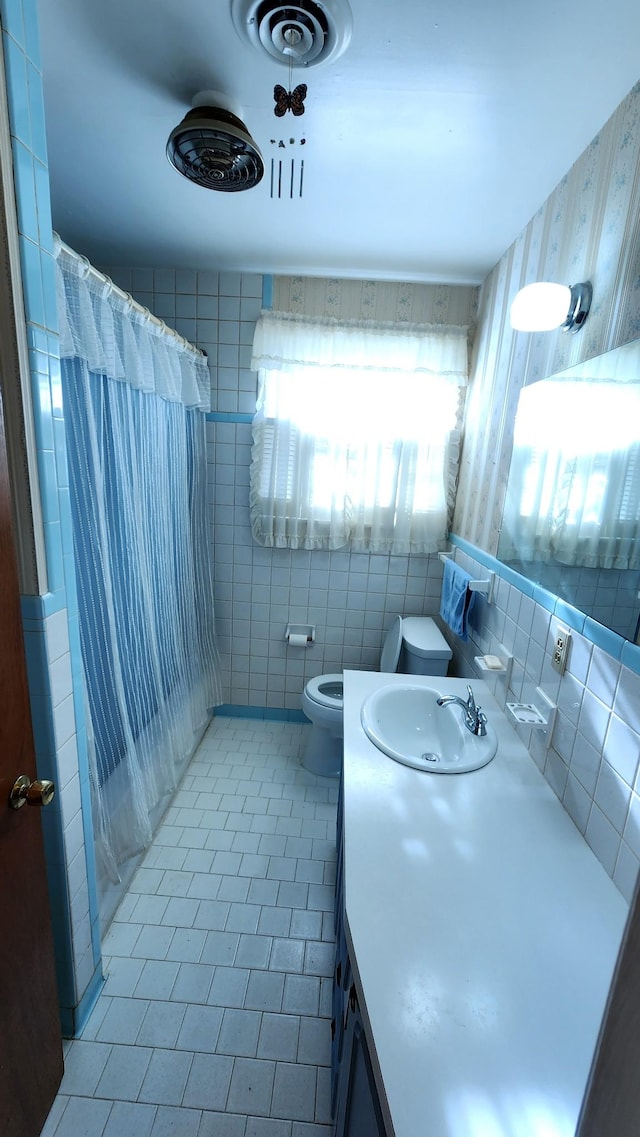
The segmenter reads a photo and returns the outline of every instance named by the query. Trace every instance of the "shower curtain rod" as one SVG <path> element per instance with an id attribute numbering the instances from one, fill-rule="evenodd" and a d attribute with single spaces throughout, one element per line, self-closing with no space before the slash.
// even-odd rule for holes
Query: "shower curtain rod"
<path id="1" fill-rule="evenodd" d="M 165 334 L 173 338 L 192 352 L 206 359 L 208 354 L 199 348 L 166 324 L 166 323 L 137 301 L 127 292 L 122 289 L 109 277 L 100 271 L 84 256 L 78 253 L 61 239 L 54 230 L 53 236 L 58 248 L 69 256 L 82 263 L 87 273 L 100 282 L 107 285 L 111 291 L 121 299 L 125 301 L 136 311 L 141 314 Z"/>

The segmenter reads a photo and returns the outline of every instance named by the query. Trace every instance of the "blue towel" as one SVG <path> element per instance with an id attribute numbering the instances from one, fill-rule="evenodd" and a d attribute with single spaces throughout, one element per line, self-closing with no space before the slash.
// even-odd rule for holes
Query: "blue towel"
<path id="1" fill-rule="evenodd" d="M 464 641 L 468 639 L 467 623 L 475 600 L 475 594 L 468 586 L 471 576 L 450 558 L 445 562 L 444 568 L 440 609 L 440 615 L 452 631 Z"/>

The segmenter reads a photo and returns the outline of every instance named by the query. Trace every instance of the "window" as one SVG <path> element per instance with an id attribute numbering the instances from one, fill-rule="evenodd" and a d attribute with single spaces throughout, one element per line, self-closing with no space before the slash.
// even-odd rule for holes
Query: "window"
<path id="1" fill-rule="evenodd" d="M 453 502 L 459 446 L 459 427 L 467 364 L 466 329 L 310 321 L 279 312 L 262 315 L 255 333 L 253 365 L 260 373 L 251 476 L 251 518 L 254 537 L 261 544 L 278 547 L 335 549 L 347 546 L 358 551 L 397 553 L 429 553 L 443 546 Z"/>

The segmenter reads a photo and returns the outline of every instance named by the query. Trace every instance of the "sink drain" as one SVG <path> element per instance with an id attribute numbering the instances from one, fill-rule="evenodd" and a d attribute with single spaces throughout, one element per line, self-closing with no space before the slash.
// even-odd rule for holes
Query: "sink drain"
<path id="1" fill-rule="evenodd" d="M 421 755 L 423 760 L 432 763 L 438 763 L 440 760 L 440 756 L 432 752 L 426 752 Z"/>

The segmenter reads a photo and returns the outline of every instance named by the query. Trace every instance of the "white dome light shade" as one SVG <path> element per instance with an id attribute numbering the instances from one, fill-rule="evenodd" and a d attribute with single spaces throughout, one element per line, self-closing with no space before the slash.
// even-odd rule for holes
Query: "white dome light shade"
<path id="1" fill-rule="evenodd" d="M 592 294 L 591 284 L 587 282 L 570 286 L 547 282 L 537 282 L 526 286 L 518 292 L 511 306 L 510 319 L 512 328 L 522 331 L 546 331 L 561 328 L 575 332 L 579 330 L 585 320 L 589 310 Z"/>

